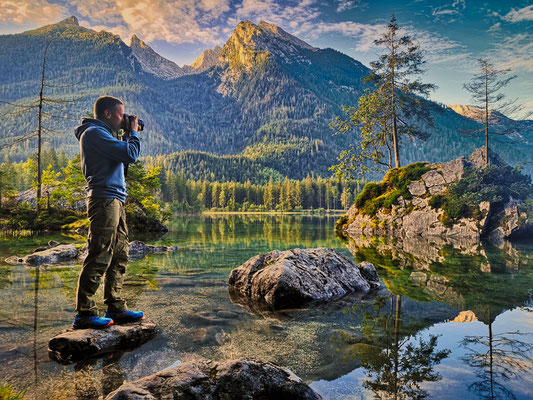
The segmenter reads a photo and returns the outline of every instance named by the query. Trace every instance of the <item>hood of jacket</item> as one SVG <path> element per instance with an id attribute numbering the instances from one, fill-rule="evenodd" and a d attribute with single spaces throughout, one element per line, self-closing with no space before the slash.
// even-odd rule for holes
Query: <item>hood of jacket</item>
<path id="1" fill-rule="evenodd" d="M 80 125 L 74 129 L 74 133 L 79 142 L 81 136 L 89 127 L 94 126 L 102 127 L 103 128 L 109 132 L 112 133 L 111 128 L 104 122 L 100 120 L 91 118 L 83 118 Z"/>

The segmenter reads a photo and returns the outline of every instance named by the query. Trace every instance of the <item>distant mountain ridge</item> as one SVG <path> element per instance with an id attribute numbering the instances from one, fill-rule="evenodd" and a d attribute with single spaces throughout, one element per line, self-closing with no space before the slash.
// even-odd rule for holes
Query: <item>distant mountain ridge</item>
<path id="1" fill-rule="evenodd" d="M 70 99 L 80 99 L 59 111 L 71 118 L 77 119 L 91 110 L 95 98 L 105 93 L 124 99 L 127 112 L 133 112 L 145 119 L 146 131 L 143 135 L 143 156 L 157 156 L 164 168 L 176 168 L 180 165 L 191 171 L 195 168 L 212 177 L 227 176 L 216 171 L 218 158 L 234 174 L 238 166 L 266 172 L 257 174 L 257 181 L 264 182 L 268 176 L 302 178 L 308 174 L 326 176 L 340 151 L 356 140 L 356 134 L 333 136 L 329 124 L 335 117 L 342 114 L 341 105 L 355 105 L 365 87 L 360 79 L 370 72 L 363 64 L 335 50 L 316 48 L 276 26 L 263 21 L 258 24 L 247 21 L 240 22 L 224 46 L 206 50 L 189 66 L 181 67 L 160 55 L 135 35 L 129 47 L 118 36 L 104 31 L 96 32 L 80 26 L 75 17 L 20 34 L 0 36 L 0 47 L 5 51 L 0 63 L 0 96 L 10 102 L 30 102 L 37 95 L 44 44 L 54 37 L 47 59 L 47 82 L 51 85 L 72 85 L 67 88 L 47 88 L 47 95 Z M 403 163 L 419 160 L 436 161 L 462 155 L 481 145 L 481 140 L 465 139 L 458 132 L 460 128 L 478 125 L 450 109 L 444 109 L 435 116 L 435 133 L 428 142 L 408 143 L 401 147 Z M 48 119 L 45 124 L 60 132 L 46 135 L 47 145 L 71 155 L 79 150 L 72 133 L 76 121 L 65 119 Z M 1 120 L 0 139 L 21 135 L 36 127 L 35 115 L 6 116 Z M 30 142 L 1 150 L 0 156 L 9 156 L 15 161 L 30 155 L 35 149 Z M 532 157 L 530 152 L 524 156 L 499 145 L 504 158 L 512 164 Z M 0 114 L 10 110 L 7 106 L 0 107 Z M 186 162 L 200 162 L 189 169 Z M 173 152 L 186 152 L 186 157 Z"/>

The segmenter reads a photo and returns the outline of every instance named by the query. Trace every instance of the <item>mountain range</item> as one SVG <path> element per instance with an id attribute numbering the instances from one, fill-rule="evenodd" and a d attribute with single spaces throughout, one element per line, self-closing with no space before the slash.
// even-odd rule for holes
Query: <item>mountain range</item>
<path id="1" fill-rule="evenodd" d="M 239 23 L 224 46 L 206 50 L 190 65 L 180 66 L 160 55 L 134 34 L 130 47 L 117 36 L 105 31 L 98 32 L 80 26 L 75 16 L 60 22 L 18 34 L 0 36 L 0 96 L 5 101 L 18 104 L 35 104 L 39 89 L 44 47 L 52 39 L 47 55 L 45 95 L 51 100 L 45 104 L 46 145 L 71 155 L 79 150 L 72 132 L 78 120 L 91 112 L 93 101 L 102 94 L 116 95 L 125 102 L 126 112 L 138 114 L 145 122 L 142 153 L 153 162 L 196 179 L 266 181 L 270 177 L 302 178 L 308 175 L 329 176 L 328 167 L 334 163 L 339 152 L 358 139 L 356 133 L 334 136 L 329 124 L 335 117 L 342 114 L 341 105 L 355 105 L 365 88 L 361 78 L 369 73 L 369 69 L 356 60 L 333 49 L 316 48 L 276 26 L 263 21 L 255 24 L 247 20 Z M 402 142 L 401 155 L 404 163 L 423 160 L 432 161 L 444 160 L 467 154 L 483 143 L 482 138 L 464 137 L 460 129 L 474 129 L 480 126 L 457 109 L 438 104 L 431 138 L 425 142 Z M 0 157 L 21 160 L 35 152 L 35 140 L 9 145 L 18 137 L 34 130 L 37 124 L 36 111 L 16 108 L 19 113 L 13 114 L 14 106 L 0 106 L 0 139 L 4 144 Z M 532 160 L 532 130 L 530 125 L 518 134 L 499 137 L 493 144 L 503 158 L 512 164 Z"/>

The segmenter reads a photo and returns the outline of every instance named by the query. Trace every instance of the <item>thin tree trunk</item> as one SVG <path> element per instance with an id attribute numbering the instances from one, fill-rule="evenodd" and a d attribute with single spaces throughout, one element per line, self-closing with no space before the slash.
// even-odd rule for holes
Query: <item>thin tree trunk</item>
<path id="1" fill-rule="evenodd" d="M 46 60 L 48 48 L 52 41 L 50 40 L 47 44 L 45 48 L 43 59 L 42 72 L 40 92 L 39 96 L 38 117 L 38 138 L 37 161 L 37 211 L 39 214 L 40 208 L 40 202 L 42 195 L 42 173 L 41 158 L 42 136 L 42 113 L 44 93 L 45 75 L 46 64 Z"/>
<path id="2" fill-rule="evenodd" d="M 393 115 L 392 119 L 393 125 L 393 142 L 395 162 L 395 167 L 398 168 L 400 167 L 399 148 L 397 132 L 397 126 L 395 100 L 395 71 L 393 64 L 391 69 L 392 75 L 392 86 L 391 99 L 393 111 Z M 394 46 L 392 43 L 392 55 L 394 58 Z"/>
<path id="3" fill-rule="evenodd" d="M 489 147 L 489 140 L 488 123 L 489 125 L 488 116 L 488 86 L 487 88 L 488 82 L 487 83 L 488 78 L 487 73 L 485 73 L 485 157 L 486 161 L 485 163 L 485 167 L 488 167 L 490 163 L 489 162 L 489 155 L 488 151 Z"/>
<path id="4" fill-rule="evenodd" d="M 401 304 L 401 296 L 396 294 L 396 305 L 394 323 L 394 338 L 395 342 L 394 349 L 394 357 L 395 355 L 394 364 L 394 398 L 397 399 L 398 397 L 399 386 L 398 382 L 399 368 L 399 340 L 400 326 Z"/>

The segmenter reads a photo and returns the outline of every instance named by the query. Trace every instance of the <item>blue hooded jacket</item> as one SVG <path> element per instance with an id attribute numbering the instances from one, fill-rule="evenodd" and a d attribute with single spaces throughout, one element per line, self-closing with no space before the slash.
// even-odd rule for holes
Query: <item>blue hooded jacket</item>
<path id="1" fill-rule="evenodd" d="M 87 182 L 87 197 L 106 198 L 116 198 L 125 203 L 127 197 L 124 170 L 124 164 L 135 163 L 140 155 L 140 142 L 137 131 L 132 131 L 126 141 L 120 141 L 113 136 L 111 129 L 105 122 L 90 118 L 82 118 L 82 124 L 75 129 L 75 136 L 79 140 L 82 172 Z"/>

